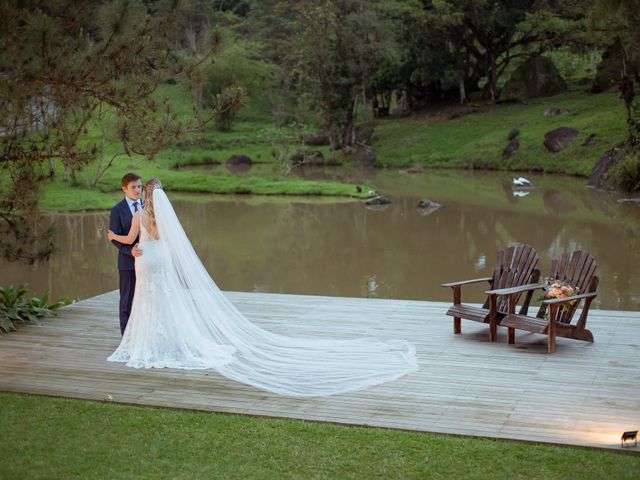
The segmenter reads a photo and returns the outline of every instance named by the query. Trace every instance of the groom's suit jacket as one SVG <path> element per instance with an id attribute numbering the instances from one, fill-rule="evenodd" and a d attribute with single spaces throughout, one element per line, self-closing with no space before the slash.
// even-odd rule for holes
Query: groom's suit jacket
<path id="1" fill-rule="evenodd" d="M 130 231 L 133 215 L 125 198 L 111 209 L 109 229 L 118 235 L 127 235 Z M 118 262 L 118 270 L 135 270 L 135 258 L 130 254 L 133 247 L 138 241 L 137 237 L 131 245 L 123 244 L 114 240 L 111 242 L 119 249 Z"/>

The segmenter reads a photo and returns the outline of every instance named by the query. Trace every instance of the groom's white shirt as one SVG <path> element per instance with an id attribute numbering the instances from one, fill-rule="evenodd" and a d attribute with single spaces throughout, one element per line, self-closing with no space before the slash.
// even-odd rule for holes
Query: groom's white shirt
<path id="1" fill-rule="evenodd" d="M 133 204 L 133 203 L 137 201 L 138 203 L 138 209 L 140 209 L 141 208 L 143 204 L 141 199 L 137 200 L 133 200 L 128 197 L 125 197 L 125 199 L 127 203 L 132 214 L 132 216 L 135 212 L 135 210 Z"/>

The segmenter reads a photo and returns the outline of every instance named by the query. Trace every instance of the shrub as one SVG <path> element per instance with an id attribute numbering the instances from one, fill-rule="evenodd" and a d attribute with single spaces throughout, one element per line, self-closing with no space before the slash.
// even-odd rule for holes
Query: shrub
<path id="1" fill-rule="evenodd" d="M 636 192 L 640 191 L 640 151 L 634 151 L 628 152 L 618 165 L 616 171 L 616 177 L 619 188 L 628 192 Z"/>
<path id="2" fill-rule="evenodd" d="M 20 322 L 28 322 L 34 324 L 39 324 L 38 319 L 44 317 L 50 317 L 56 315 L 56 309 L 74 302 L 67 298 L 63 298 L 49 305 L 48 302 L 48 292 L 47 290 L 41 298 L 33 297 L 30 300 L 24 297 L 27 292 L 27 285 L 24 284 L 17 287 L 12 286 L 6 287 L 0 287 L 0 334 L 16 330 L 16 324 Z"/>

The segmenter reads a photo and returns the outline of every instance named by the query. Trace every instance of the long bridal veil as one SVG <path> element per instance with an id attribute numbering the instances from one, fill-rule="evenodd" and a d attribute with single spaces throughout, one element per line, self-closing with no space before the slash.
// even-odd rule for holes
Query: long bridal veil
<path id="1" fill-rule="evenodd" d="M 195 252 L 182 227 L 164 190 L 156 189 L 153 193 L 155 217 L 163 252 L 169 259 L 167 274 L 171 279 L 171 285 L 178 285 L 180 291 L 172 294 L 173 311 L 181 311 L 185 314 L 174 320 L 184 342 L 199 342 L 203 337 L 222 351 L 234 351 L 231 361 L 219 361 L 212 355 L 211 367 L 228 378 L 282 395 L 295 396 L 322 396 L 356 390 L 395 379 L 418 369 L 414 346 L 403 340 L 381 341 L 372 337 L 340 340 L 290 337 L 269 332 L 253 324 L 229 301 L 210 276 Z M 192 368 L 186 361 L 182 368 Z"/>

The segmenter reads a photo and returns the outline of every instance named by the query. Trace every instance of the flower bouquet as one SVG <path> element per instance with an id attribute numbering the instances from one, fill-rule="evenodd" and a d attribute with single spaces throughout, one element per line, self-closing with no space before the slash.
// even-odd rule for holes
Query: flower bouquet
<path id="1" fill-rule="evenodd" d="M 543 289 L 546 293 L 538 299 L 541 301 L 552 299 L 565 298 L 571 297 L 579 294 L 579 288 L 571 285 L 558 279 L 548 278 L 545 280 Z M 580 300 L 573 300 L 573 301 L 559 305 L 559 309 L 564 309 L 568 310 Z M 548 318 L 548 308 L 545 312 L 545 318 Z M 543 303 L 543 309 L 545 306 Z"/>

